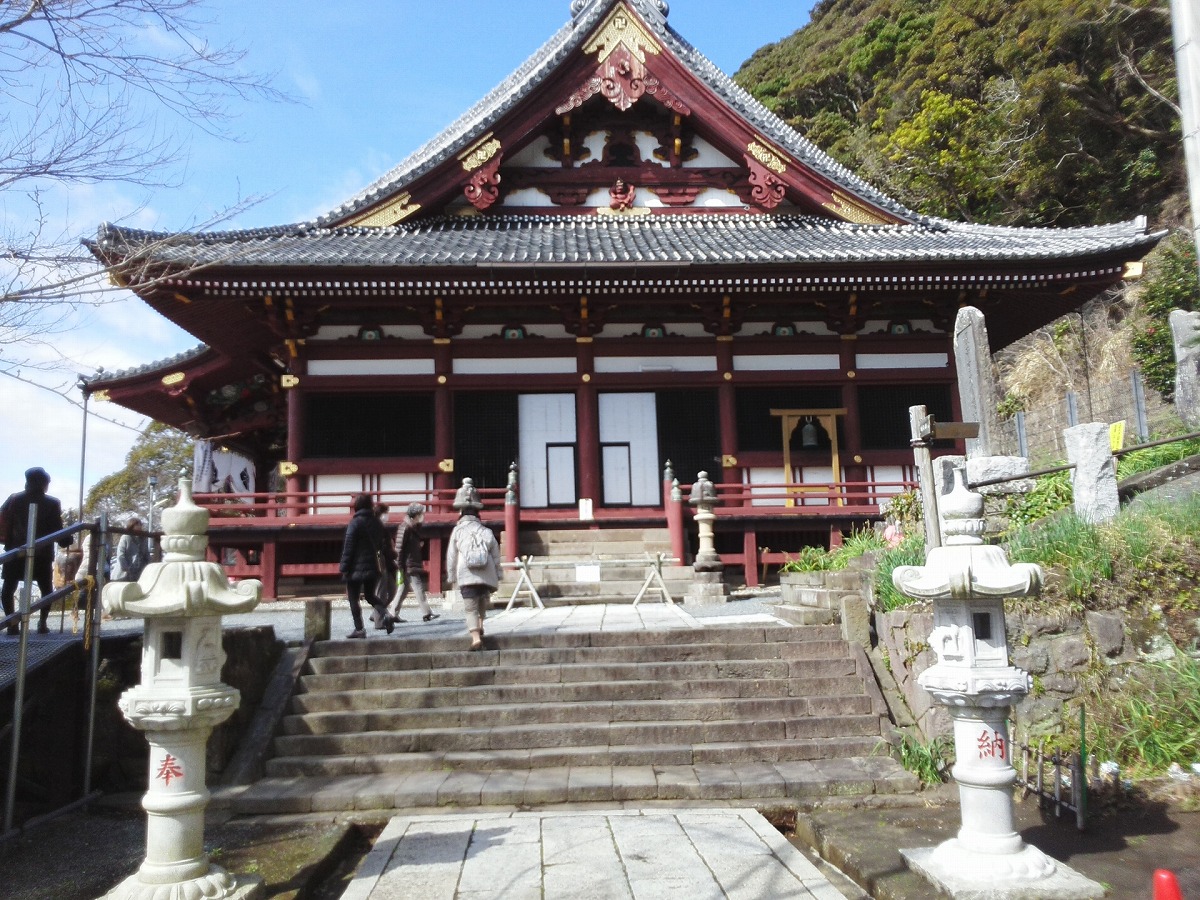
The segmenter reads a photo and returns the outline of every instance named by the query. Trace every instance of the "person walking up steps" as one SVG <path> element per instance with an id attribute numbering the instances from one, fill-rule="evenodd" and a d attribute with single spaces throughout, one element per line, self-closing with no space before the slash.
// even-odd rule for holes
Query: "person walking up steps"
<path id="1" fill-rule="evenodd" d="M 394 628 L 394 619 L 388 614 L 386 605 L 377 600 L 376 589 L 379 580 L 388 570 L 387 558 L 391 550 L 383 524 L 375 514 L 371 497 L 365 494 L 356 497 L 353 506 L 354 514 L 346 530 L 339 570 L 346 582 L 354 629 L 347 637 L 353 639 L 366 638 L 359 596 L 364 596 L 373 608 L 372 620 L 376 627 L 385 629 L 390 635 Z"/>
<path id="2" fill-rule="evenodd" d="M 431 611 L 426 596 L 426 574 L 423 561 L 423 545 L 421 529 L 426 507 L 419 503 L 412 503 L 407 507 L 405 519 L 398 526 L 396 537 L 396 555 L 400 571 L 404 573 L 404 582 L 396 599 L 394 613 L 398 621 L 402 604 L 410 589 L 415 596 L 423 621 L 427 623 L 440 617 Z"/>
<path id="3" fill-rule="evenodd" d="M 478 514 L 483 507 L 471 478 L 465 478 L 456 496 L 452 507 L 460 511 L 460 518 L 450 537 L 446 560 L 447 577 L 458 589 L 464 600 L 466 624 L 471 637 L 470 651 L 483 649 L 484 621 L 489 600 L 498 585 L 500 576 L 500 560 L 499 547 L 493 532 L 480 521 Z"/>
<path id="4" fill-rule="evenodd" d="M 64 529 L 60 500 L 47 494 L 50 477 L 44 469 L 37 467 L 25 471 L 25 490 L 9 496 L 0 507 L 0 531 L 3 535 L 5 552 L 25 546 L 27 538 L 30 505 L 35 503 L 37 510 L 35 539 L 44 537 Z M 6 617 L 14 612 L 14 602 L 18 584 L 24 579 L 25 559 L 20 557 L 4 562 L 0 595 Z M 33 579 L 43 596 L 52 592 L 54 549 L 52 545 L 38 547 L 34 554 Z M 41 634 L 48 633 L 49 605 L 41 609 L 37 631 Z M 7 635 L 16 635 L 20 631 L 15 621 L 7 626 Z M 73 538 L 66 536 L 56 542 L 63 548 L 70 546 Z"/>

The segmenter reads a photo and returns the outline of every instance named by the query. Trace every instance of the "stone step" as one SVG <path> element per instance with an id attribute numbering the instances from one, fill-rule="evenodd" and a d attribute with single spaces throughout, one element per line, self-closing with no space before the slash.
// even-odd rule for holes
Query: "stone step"
<path id="1" fill-rule="evenodd" d="M 534 806 L 557 803 L 680 800 L 731 800 L 756 805 L 758 801 L 811 801 L 822 797 L 885 794 L 916 790 L 916 779 L 888 757 L 863 755 L 832 759 L 763 762 L 680 764 L 656 762 L 628 765 L 562 765 L 540 768 L 447 768 L 393 773 L 374 769 L 353 775 L 313 777 L 277 776 L 265 778 L 250 787 L 221 789 L 214 796 L 213 805 L 242 815 L 299 814 L 356 810 L 408 809 L 425 807 Z"/>
<path id="2" fill-rule="evenodd" d="M 425 669 L 429 670 L 471 668 L 585 665 L 594 666 L 645 663 L 661 665 L 689 662 L 723 662 L 727 663 L 771 660 L 810 660 L 846 657 L 850 655 L 848 646 L 840 639 L 813 640 L 801 642 L 730 645 L 703 643 L 662 646 L 646 645 L 595 647 L 527 647 L 507 649 L 503 643 L 499 649 L 472 652 L 463 648 L 461 638 L 452 649 L 432 652 L 402 651 L 389 654 L 373 652 L 354 655 L 316 657 L 309 660 L 309 668 L 314 675 Z M 378 641 L 367 645 L 389 646 L 389 642 Z"/>
<path id="3" fill-rule="evenodd" d="M 781 619 L 797 625 L 821 625 L 828 624 L 838 621 L 841 613 L 832 609 L 822 609 L 805 606 L 797 606 L 785 604 L 781 604 L 773 607 L 772 614 Z"/>
<path id="4" fill-rule="evenodd" d="M 835 626 L 798 627 L 786 625 L 756 625 L 652 630 L 514 633 L 489 637 L 500 652 L 522 649 L 649 646 L 669 648 L 693 644 L 714 644 L 728 647 L 768 643 L 807 644 L 812 642 L 841 641 L 840 630 Z M 316 643 L 313 648 L 313 659 L 340 656 L 387 656 L 399 654 L 434 654 L 444 652 L 457 652 L 464 657 L 478 657 L 482 655 L 462 652 L 461 636 L 435 637 L 404 637 L 389 641 L 330 640 Z M 487 664 L 496 665 L 494 656 Z"/>
<path id="5" fill-rule="evenodd" d="M 587 700 L 574 702 L 490 703 L 471 706 L 445 706 L 429 707 L 409 706 L 299 713 L 283 717 L 280 733 L 288 735 L 349 734 L 353 733 L 435 728 L 484 728 L 546 724 L 611 725 L 636 722 L 711 721 L 740 720 L 756 722 L 813 716 L 832 718 L 873 713 L 872 700 L 859 687 L 859 692 L 821 697 L 796 697 L 647 700 Z"/>
<path id="6" fill-rule="evenodd" d="M 876 735 L 867 735 L 756 743 L 722 742 L 707 744 L 624 746 L 597 745 L 593 746 L 464 751 L 436 751 L 374 755 L 280 756 L 266 762 L 266 775 L 273 777 L 295 777 L 363 775 L 379 772 L 393 774 L 448 769 L 487 770 L 569 766 L 718 765 L 827 759 L 879 755 L 883 740 Z"/>
<path id="7" fill-rule="evenodd" d="M 406 671 L 398 674 L 401 680 L 414 682 L 391 684 L 385 688 L 301 693 L 294 696 L 291 705 L 292 714 L 412 708 L 435 708 L 516 703 L 569 703 L 603 701 L 616 702 L 670 700 L 801 697 L 812 698 L 860 694 L 863 682 L 855 673 L 854 660 L 845 660 L 841 676 L 783 679 L 715 679 L 684 681 L 650 681 L 642 680 L 456 687 L 431 687 L 426 672 Z"/>
<path id="8" fill-rule="evenodd" d="M 642 545 L 650 543 L 661 543 L 670 546 L 670 530 L 663 527 L 636 527 L 602 528 L 598 526 L 582 528 L 536 528 L 520 529 L 520 539 L 523 544 L 554 544 L 592 542 L 627 542 Z"/>
<path id="9" fill-rule="evenodd" d="M 434 669 L 412 669 L 389 671 L 371 670 L 319 676 L 301 676 L 301 690 L 309 693 L 319 691 L 385 690 L 398 687 L 397 677 L 403 673 L 413 673 L 404 686 L 412 688 L 458 687 L 533 684 L 586 683 L 613 681 L 689 682 L 721 679 L 770 680 L 815 677 L 819 677 L 821 661 L 809 659 L 791 660 L 721 660 L 663 663 L 629 663 L 526 666 L 486 666 Z M 840 656 L 831 655 L 839 667 L 844 665 Z"/>
<path id="10" fill-rule="evenodd" d="M 651 561 L 660 553 L 671 558 L 671 544 L 669 538 L 663 541 L 649 541 L 638 539 L 623 540 L 599 536 L 575 536 L 568 540 L 559 539 L 548 541 L 522 541 L 518 551 L 520 556 L 533 556 L 536 562 L 573 559 L 581 564 L 593 559 Z"/>
<path id="11" fill-rule="evenodd" d="M 273 742 L 279 756 L 338 755 L 427 752 L 433 750 L 530 749 L 548 747 L 572 747 L 605 744 L 611 745 L 746 743 L 880 735 L 880 718 L 875 714 L 828 717 L 792 717 L 767 721 L 681 719 L 669 721 L 540 723 L 525 725 L 414 728 L 348 733 L 305 735 L 278 735 Z"/>

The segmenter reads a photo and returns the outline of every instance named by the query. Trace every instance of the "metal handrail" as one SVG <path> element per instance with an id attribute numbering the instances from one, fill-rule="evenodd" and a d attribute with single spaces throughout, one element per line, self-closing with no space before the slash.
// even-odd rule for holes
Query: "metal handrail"
<path id="1" fill-rule="evenodd" d="M 971 489 L 1027 479 L 1040 477 L 1074 469 L 1075 464 L 1066 464 L 1030 472 L 1015 476 L 1007 476 L 968 483 L 967 487 Z M 1144 449 L 1200 438 L 1200 431 L 1181 436 L 1156 440 L 1111 452 L 1112 456 L 1116 458 Z"/>

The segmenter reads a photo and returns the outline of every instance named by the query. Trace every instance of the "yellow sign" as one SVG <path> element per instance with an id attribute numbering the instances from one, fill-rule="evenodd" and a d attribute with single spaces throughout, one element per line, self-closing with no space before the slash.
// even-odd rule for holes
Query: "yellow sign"
<path id="1" fill-rule="evenodd" d="M 279 472 L 282 477 L 289 477 L 295 475 L 298 471 L 298 467 L 295 463 L 288 461 L 283 461 L 279 463 Z"/>
<path id="2" fill-rule="evenodd" d="M 283 374 L 280 379 L 281 388 L 290 389 L 295 387 L 300 383 L 300 379 L 296 376 L 291 374 Z"/>
<path id="3" fill-rule="evenodd" d="M 1126 425 L 1124 420 L 1110 424 L 1109 432 L 1110 436 L 1110 449 L 1114 452 L 1121 450 L 1124 446 L 1125 432 Z"/>

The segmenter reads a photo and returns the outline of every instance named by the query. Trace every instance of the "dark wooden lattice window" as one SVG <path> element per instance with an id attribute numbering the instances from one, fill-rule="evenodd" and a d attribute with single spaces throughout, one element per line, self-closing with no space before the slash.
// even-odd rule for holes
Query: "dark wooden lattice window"
<path id="1" fill-rule="evenodd" d="M 782 427 L 780 418 L 771 415 L 771 409 L 823 409 L 838 408 L 842 406 L 841 389 L 834 387 L 798 387 L 794 388 L 745 388 L 736 390 L 736 413 L 738 433 L 738 450 L 745 452 L 782 452 Z"/>
<path id="2" fill-rule="evenodd" d="M 693 483 L 698 471 L 719 472 L 721 468 L 719 422 L 716 390 L 665 390 L 656 392 L 656 409 L 660 464 L 670 459 L 681 484 Z"/>
<path id="3" fill-rule="evenodd" d="M 509 466 L 517 458 L 519 447 L 518 412 L 518 394 L 505 392 L 468 392 L 454 394 L 455 453 L 455 483 L 461 483 L 461 478 L 471 477 L 478 488 L 501 488 L 506 486 Z"/>
<path id="4" fill-rule="evenodd" d="M 426 393 L 332 393 L 306 395 L 304 449 L 307 458 L 379 458 L 432 456 L 434 452 L 433 395 Z"/>
<path id="5" fill-rule="evenodd" d="M 910 428 L 908 411 L 911 406 L 924 405 L 937 421 L 953 421 L 950 386 L 930 385 L 884 385 L 860 386 L 858 394 L 863 449 L 869 450 L 904 450 L 910 447 Z M 949 442 L 936 442 L 936 446 L 954 446 Z"/>

